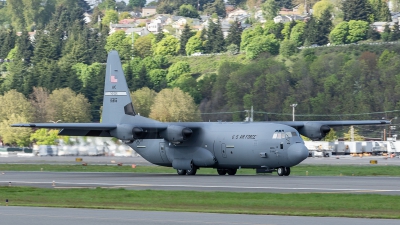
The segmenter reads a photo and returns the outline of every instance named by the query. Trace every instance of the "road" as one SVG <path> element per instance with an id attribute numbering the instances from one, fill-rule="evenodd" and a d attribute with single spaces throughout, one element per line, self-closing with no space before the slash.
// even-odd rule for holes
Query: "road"
<path id="1" fill-rule="evenodd" d="M 30 225 L 51 225 L 55 224 L 60 225 L 80 224 L 91 225 L 107 225 L 111 224 L 126 225 L 138 224 L 153 225 L 178 225 L 182 224 L 201 225 L 282 225 L 318 225 L 322 224 L 327 225 L 345 224 L 358 225 L 374 225 L 378 224 L 393 225 L 398 225 L 400 220 L 370 219 L 348 218 L 312 217 L 284 216 L 256 215 L 226 214 L 197 213 L 181 212 L 164 212 L 112 210 L 88 209 L 25 207 L 10 207 L 0 206 L 0 212 L 1 224 L 11 224 L 15 225 L 22 224 L 27 224 L 28 220 Z"/>

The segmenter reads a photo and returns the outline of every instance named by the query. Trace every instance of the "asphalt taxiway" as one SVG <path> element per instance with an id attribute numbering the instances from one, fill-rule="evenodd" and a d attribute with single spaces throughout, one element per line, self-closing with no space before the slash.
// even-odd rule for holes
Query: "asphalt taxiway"
<path id="1" fill-rule="evenodd" d="M 44 157 L 28 155 L 22 156 L 12 155 L 8 156 L 0 155 L 0 163 L 30 164 L 76 164 L 76 158 L 82 158 L 83 161 L 91 164 L 95 164 L 102 165 L 116 163 L 143 165 L 149 166 L 154 165 L 141 157 L 127 157 L 105 156 L 42 156 Z M 398 157 L 393 158 L 382 156 L 354 157 L 346 155 L 346 156 L 318 157 L 310 157 L 304 160 L 301 164 L 315 164 L 320 165 L 324 164 L 331 165 L 369 165 L 371 160 L 377 160 L 379 165 L 396 165 L 400 166 L 400 158 Z"/>
<path id="2" fill-rule="evenodd" d="M 0 185 L 5 186 L 9 185 L 14 186 L 27 186 L 47 188 L 92 188 L 96 187 L 113 188 L 123 188 L 131 190 L 141 190 L 145 189 L 160 190 L 184 190 L 207 191 L 251 192 L 288 193 L 374 193 L 396 195 L 400 195 L 400 177 L 361 177 L 345 176 L 341 177 L 307 176 L 296 176 L 280 177 L 275 174 L 271 175 L 241 175 L 229 176 L 209 175 L 181 176 L 174 174 L 156 174 L 134 173 L 97 173 L 75 172 L 6 172 L 0 174 Z"/>
<path id="3" fill-rule="evenodd" d="M 107 225 L 112 224 L 127 225 L 135 224 L 158 225 L 173 225 L 180 224 L 203 225 L 207 224 L 226 225 L 290 225 L 294 224 L 299 225 L 318 225 L 322 224 L 327 225 L 341 224 L 364 225 L 374 225 L 379 224 L 392 225 L 399 224 L 400 220 L 378 219 L 342 218 L 320 217 L 277 216 L 265 215 L 220 214 L 208 213 L 172 212 L 157 212 L 128 210 L 130 211 L 120 210 L 82 209 L 60 208 L 30 207 L 10 207 L 0 206 L 0 212 L 1 224 L 27 224 L 28 220 L 30 225 L 51 225 L 55 224 L 60 225 L 80 224 L 91 225 Z"/>

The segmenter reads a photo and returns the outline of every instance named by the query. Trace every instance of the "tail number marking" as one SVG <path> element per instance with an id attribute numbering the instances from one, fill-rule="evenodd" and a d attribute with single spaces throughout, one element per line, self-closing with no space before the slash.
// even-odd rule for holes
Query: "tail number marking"
<path id="1" fill-rule="evenodd" d="M 105 96 L 126 96 L 127 94 L 128 93 L 124 91 L 122 92 L 105 92 Z"/>

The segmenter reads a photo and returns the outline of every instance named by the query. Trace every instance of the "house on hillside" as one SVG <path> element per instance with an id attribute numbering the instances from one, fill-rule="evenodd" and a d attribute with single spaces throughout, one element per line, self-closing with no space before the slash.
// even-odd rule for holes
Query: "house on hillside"
<path id="1" fill-rule="evenodd" d="M 137 26 L 137 24 L 135 23 L 131 24 L 110 24 L 110 29 L 109 34 L 111 34 L 117 31 L 121 30 L 126 31 L 128 29 L 132 28 L 136 28 Z"/>
<path id="2" fill-rule="evenodd" d="M 143 7 L 142 10 L 142 17 L 146 17 L 157 14 L 156 7 L 157 6 L 146 6 L 148 7 Z"/>
<path id="3" fill-rule="evenodd" d="M 375 30 L 379 32 L 384 32 L 384 30 L 387 23 L 392 30 L 395 24 L 394 22 L 375 22 L 371 24 L 371 27 Z"/>
<path id="4" fill-rule="evenodd" d="M 396 13 L 392 13 L 391 16 L 392 22 L 398 22 L 399 21 L 400 13 L 400 12 L 394 12 Z"/>
<path id="5" fill-rule="evenodd" d="M 122 24 L 131 24 L 135 23 L 136 19 L 124 19 L 122 20 L 121 20 L 117 23 Z"/>
<path id="6" fill-rule="evenodd" d="M 230 20 L 234 20 L 239 17 L 247 16 L 251 15 L 248 12 L 242 9 L 238 9 L 240 8 L 233 10 L 233 11 L 228 14 L 227 13 L 227 18 L 232 19 Z"/>
<path id="7" fill-rule="evenodd" d="M 254 16 L 255 20 L 260 22 L 261 23 L 265 23 L 266 21 L 266 20 L 263 15 L 262 10 L 259 10 L 255 12 Z"/>
<path id="8" fill-rule="evenodd" d="M 175 22 L 184 17 L 180 16 L 175 16 L 173 15 L 168 18 L 167 19 L 165 22 L 165 25 L 171 25 Z"/>
<path id="9" fill-rule="evenodd" d="M 149 31 L 146 27 L 138 27 L 136 28 L 130 28 L 125 31 L 125 34 L 128 36 L 132 36 L 133 33 L 135 33 L 139 35 L 140 36 L 145 36 L 151 33 Z"/>
<path id="10" fill-rule="evenodd" d="M 160 14 L 156 16 L 151 22 L 154 22 L 159 23 L 163 25 L 165 24 L 168 18 L 168 15 Z"/>
<path id="11" fill-rule="evenodd" d="M 92 20 L 91 15 L 88 13 L 86 12 L 82 15 L 84 15 L 83 21 L 84 19 L 85 23 L 90 23 Z"/>
<path id="12" fill-rule="evenodd" d="M 146 26 L 149 32 L 157 34 L 155 33 L 157 33 L 161 31 L 162 29 L 162 24 L 157 22 L 153 20 L 152 22 L 146 24 Z"/>
<path id="13" fill-rule="evenodd" d="M 302 21 L 306 20 L 304 19 L 306 18 L 298 15 L 279 15 L 277 16 L 273 19 L 275 23 L 285 23 L 298 20 Z"/>
<path id="14" fill-rule="evenodd" d="M 202 23 L 203 22 L 207 21 L 210 17 L 209 15 L 200 15 L 200 19 Z"/>

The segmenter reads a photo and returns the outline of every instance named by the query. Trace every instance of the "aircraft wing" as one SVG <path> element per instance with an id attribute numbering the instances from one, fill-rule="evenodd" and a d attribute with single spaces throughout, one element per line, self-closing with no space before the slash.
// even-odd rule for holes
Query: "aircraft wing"
<path id="1" fill-rule="evenodd" d="M 272 123 L 278 123 L 283 124 L 294 127 L 294 128 L 298 128 L 306 126 L 308 124 L 319 124 L 328 126 L 333 127 L 338 126 L 342 126 L 363 125 L 379 125 L 390 124 L 390 121 L 384 120 L 345 120 L 343 121 L 277 121 L 279 122 L 275 121 Z"/>
<path id="2" fill-rule="evenodd" d="M 111 137 L 109 131 L 116 128 L 117 124 L 94 123 L 31 123 L 27 124 L 14 124 L 10 126 L 15 127 L 20 127 L 37 128 L 60 129 L 59 135 L 78 136 L 94 136 L 107 137 Z"/>
<path id="3" fill-rule="evenodd" d="M 275 121 L 272 123 L 278 123 L 290 126 L 296 129 L 301 134 L 313 140 L 319 140 L 326 136 L 326 134 L 330 131 L 331 127 L 343 126 L 362 125 L 381 125 L 390 124 L 390 121 L 384 120 L 348 120 L 346 121 Z"/>

